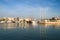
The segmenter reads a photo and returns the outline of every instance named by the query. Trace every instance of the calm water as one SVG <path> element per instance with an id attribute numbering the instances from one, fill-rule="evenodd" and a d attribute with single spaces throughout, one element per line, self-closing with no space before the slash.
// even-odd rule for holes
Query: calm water
<path id="1" fill-rule="evenodd" d="M 12 24 L 0 24 L 0 40 L 60 40 L 60 25 L 56 24 L 57 25 L 45 24 L 39 24 L 35 25 L 29 24 L 16 24 L 10 23 Z"/>

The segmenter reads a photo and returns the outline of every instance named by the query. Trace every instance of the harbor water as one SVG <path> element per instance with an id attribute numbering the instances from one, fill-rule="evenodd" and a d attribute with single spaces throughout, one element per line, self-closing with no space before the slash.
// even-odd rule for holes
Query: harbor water
<path id="1" fill-rule="evenodd" d="M 0 40 L 60 40 L 60 25 L 58 24 L 52 24 L 54 25 L 50 24 L 37 24 L 35 25 L 31 24 L 17 23 L 0 23 Z"/>

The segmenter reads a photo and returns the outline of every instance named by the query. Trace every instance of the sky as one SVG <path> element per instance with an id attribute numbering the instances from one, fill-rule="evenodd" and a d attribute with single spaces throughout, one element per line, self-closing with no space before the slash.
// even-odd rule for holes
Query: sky
<path id="1" fill-rule="evenodd" d="M 0 17 L 26 17 L 39 18 L 45 18 L 56 17 L 60 17 L 60 0 L 0 0 Z"/>

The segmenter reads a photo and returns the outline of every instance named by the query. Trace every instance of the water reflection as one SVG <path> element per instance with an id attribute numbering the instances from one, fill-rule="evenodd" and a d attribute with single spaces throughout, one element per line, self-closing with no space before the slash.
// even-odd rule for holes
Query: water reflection
<path id="1" fill-rule="evenodd" d="M 59 40 L 60 38 L 60 24 L 38 24 L 40 28 L 40 36 L 42 39 L 43 40 Z"/>
<path id="2" fill-rule="evenodd" d="M 22 39 L 26 38 L 27 39 L 37 40 L 38 39 L 38 40 L 56 40 L 59 39 L 60 36 L 60 25 L 59 24 L 37 24 L 37 25 L 27 24 L 27 23 L 6 23 L 6 24 L 3 23 L 3 24 L 0 24 L 0 34 L 1 36 L 3 35 L 8 35 L 7 39 L 9 37 L 11 37 L 11 40 L 13 38 L 15 39 L 15 36 L 16 38 L 21 39 L 22 36 Z M 5 38 L 4 36 L 0 38 L 3 38 L 4 37 Z M 13 30 L 11 30 L 12 28 Z M 5 32 L 4 30 L 6 30 Z M 16 36 L 15 34 L 17 34 Z M 7 30 L 9 30 L 7 31 Z M 1 34 L 3 34 L 1 35 Z M 12 35 L 14 35 L 12 36 Z M 2 30 L 1 30 L 2 29 Z M 9 31 L 10 30 L 10 31 Z M 57 37 L 56 37 L 57 36 Z"/>
<path id="3" fill-rule="evenodd" d="M 44 26 L 46 28 L 51 27 L 56 28 L 60 28 L 60 24 L 39 24 L 40 26 Z"/>
<path id="4" fill-rule="evenodd" d="M 33 27 L 34 28 L 38 26 L 40 26 L 44 28 L 52 27 L 53 28 L 60 28 L 60 24 L 38 24 L 34 25 L 25 23 L 4 23 L 0 24 L 0 30 L 1 28 L 5 29 L 9 29 L 20 28 L 28 28 Z"/>
<path id="5" fill-rule="evenodd" d="M 4 23 L 0 24 L 0 30 L 1 28 L 4 29 L 9 29 L 20 28 L 29 28 L 33 25 L 32 24 L 28 24 L 20 23 Z"/>

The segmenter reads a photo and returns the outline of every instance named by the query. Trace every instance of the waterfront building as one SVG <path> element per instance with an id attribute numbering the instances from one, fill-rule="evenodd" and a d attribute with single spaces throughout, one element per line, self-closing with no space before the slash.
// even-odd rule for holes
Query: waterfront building
<path id="1" fill-rule="evenodd" d="M 50 19 L 41 20 L 40 23 L 45 23 L 50 24 L 54 24 L 58 23 L 59 25 L 60 21 L 60 18 L 59 18 L 54 17 Z"/>
<path id="2" fill-rule="evenodd" d="M 31 18 L 27 18 L 24 20 L 28 23 L 32 23 L 32 19 Z"/>
<path id="3" fill-rule="evenodd" d="M 5 23 L 5 21 L 0 21 L 0 23 Z"/>

